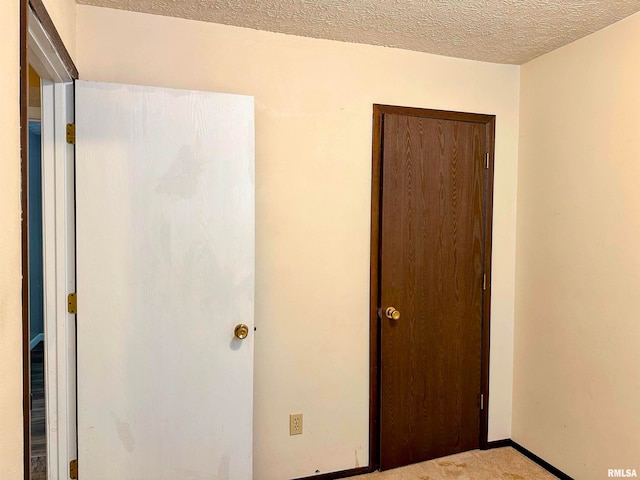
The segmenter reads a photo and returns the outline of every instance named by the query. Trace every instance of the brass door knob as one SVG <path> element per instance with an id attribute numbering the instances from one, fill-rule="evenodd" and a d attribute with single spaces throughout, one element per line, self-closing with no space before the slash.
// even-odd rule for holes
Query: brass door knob
<path id="1" fill-rule="evenodd" d="M 390 306 L 385 310 L 385 314 L 389 319 L 396 320 L 400 319 L 400 312 L 396 309 L 394 307 Z"/>
<path id="2" fill-rule="evenodd" d="M 235 337 L 241 340 L 247 337 L 248 336 L 249 330 L 248 326 L 243 324 L 239 324 L 234 328 L 234 333 Z"/>

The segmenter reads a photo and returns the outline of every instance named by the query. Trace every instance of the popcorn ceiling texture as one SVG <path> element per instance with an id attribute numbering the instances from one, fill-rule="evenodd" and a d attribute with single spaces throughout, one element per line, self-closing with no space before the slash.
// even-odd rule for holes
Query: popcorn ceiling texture
<path id="1" fill-rule="evenodd" d="M 498 63 L 521 64 L 616 22 L 640 10 L 640 1 L 636 0 L 288 0 L 76 0 L 81 4 L 100 6 L 177 17 L 302 36 L 393 47 L 455 57 Z"/>

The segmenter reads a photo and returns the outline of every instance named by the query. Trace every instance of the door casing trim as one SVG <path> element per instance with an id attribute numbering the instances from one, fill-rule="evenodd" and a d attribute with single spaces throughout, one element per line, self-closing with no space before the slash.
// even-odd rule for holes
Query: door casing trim
<path id="1" fill-rule="evenodd" d="M 487 125 L 487 148 L 489 156 L 489 164 L 486 170 L 484 208 L 485 215 L 483 256 L 483 268 L 488 280 L 483 298 L 482 346 L 481 365 L 481 392 L 484 396 L 484 408 L 480 414 L 480 449 L 486 449 L 488 444 L 489 378 L 490 340 L 491 277 L 494 163 L 495 141 L 495 115 L 436 110 L 408 107 L 374 104 L 373 109 L 372 162 L 371 191 L 371 232 L 370 255 L 370 375 L 369 436 L 369 468 L 374 471 L 379 465 L 380 421 L 380 345 L 378 312 L 380 273 L 379 269 L 382 186 L 382 119 L 384 114 L 392 114 L 481 123 Z"/>
<path id="2" fill-rule="evenodd" d="M 78 72 L 54 24 L 41 0 L 20 0 L 20 125 L 21 129 L 20 140 L 21 152 L 20 157 L 21 167 L 21 201 L 22 219 L 21 223 L 22 287 L 22 335 L 23 357 L 23 475 L 26 480 L 30 478 L 31 417 L 30 412 L 30 350 L 28 278 L 28 210 L 27 205 L 28 163 L 28 66 L 31 62 L 41 76 L 45 73 L 54 83 L 71 82 L 78 78 Z M 51 472 L 52 477 L 58 472 Z M 43 197 L 43 202 L 48 200 Z"/>

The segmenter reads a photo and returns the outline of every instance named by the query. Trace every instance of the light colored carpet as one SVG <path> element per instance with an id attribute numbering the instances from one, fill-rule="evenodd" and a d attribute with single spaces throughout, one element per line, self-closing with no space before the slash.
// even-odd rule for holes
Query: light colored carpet
<path id="1" fill-rule="evenodd" d="M 529 459 L 510 447 L 483 451 L 475 450 L 395 469 L 382 472 L 377 472 L 350 478 L 354 480 L 445 480 L 449 479 L 468 480 L 553 480 L 557 478 Z"/>

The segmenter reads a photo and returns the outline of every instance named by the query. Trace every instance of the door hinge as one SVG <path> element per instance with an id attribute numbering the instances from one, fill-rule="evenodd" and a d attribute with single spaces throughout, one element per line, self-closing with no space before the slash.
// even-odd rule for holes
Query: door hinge
<path id="1" fill-rule="evenodd" d="M 76 140 L 76 125 L 74 124 L 67 124 L 66 127 L 66 142 L 69 144 L 74 144 L 75 146 Z"/>
<path id="2" fill-rule="evenodd" d="M 483 274 L 483 284 L 482 288 L 484 292 L 486 289 L 486 274 Z"/>
<path id="3" fill-rule="evenodd" d="M 71 479 L 78 479 L 78 466 L 77 459 L 75 459 L 70 461 L 69 468 L 69 475 Z"/>
<path id="4" fill-rule="evenodd" d="M 68 313 L 75 314 L 77 313 L 77 295 L 75 292 L 68 294 Z"/>
<path id="5" fill-rule="evenodd" d="M 487 170 L 489 167 L 489 154 L 487 151 L 485 158 L 486 158 L 485 167 Z"/>
<path id="6" fill-rule="evenodd" d="M 480 394 L 480 410 L 484 410 L 484 395 L 482 394 Z"/>

